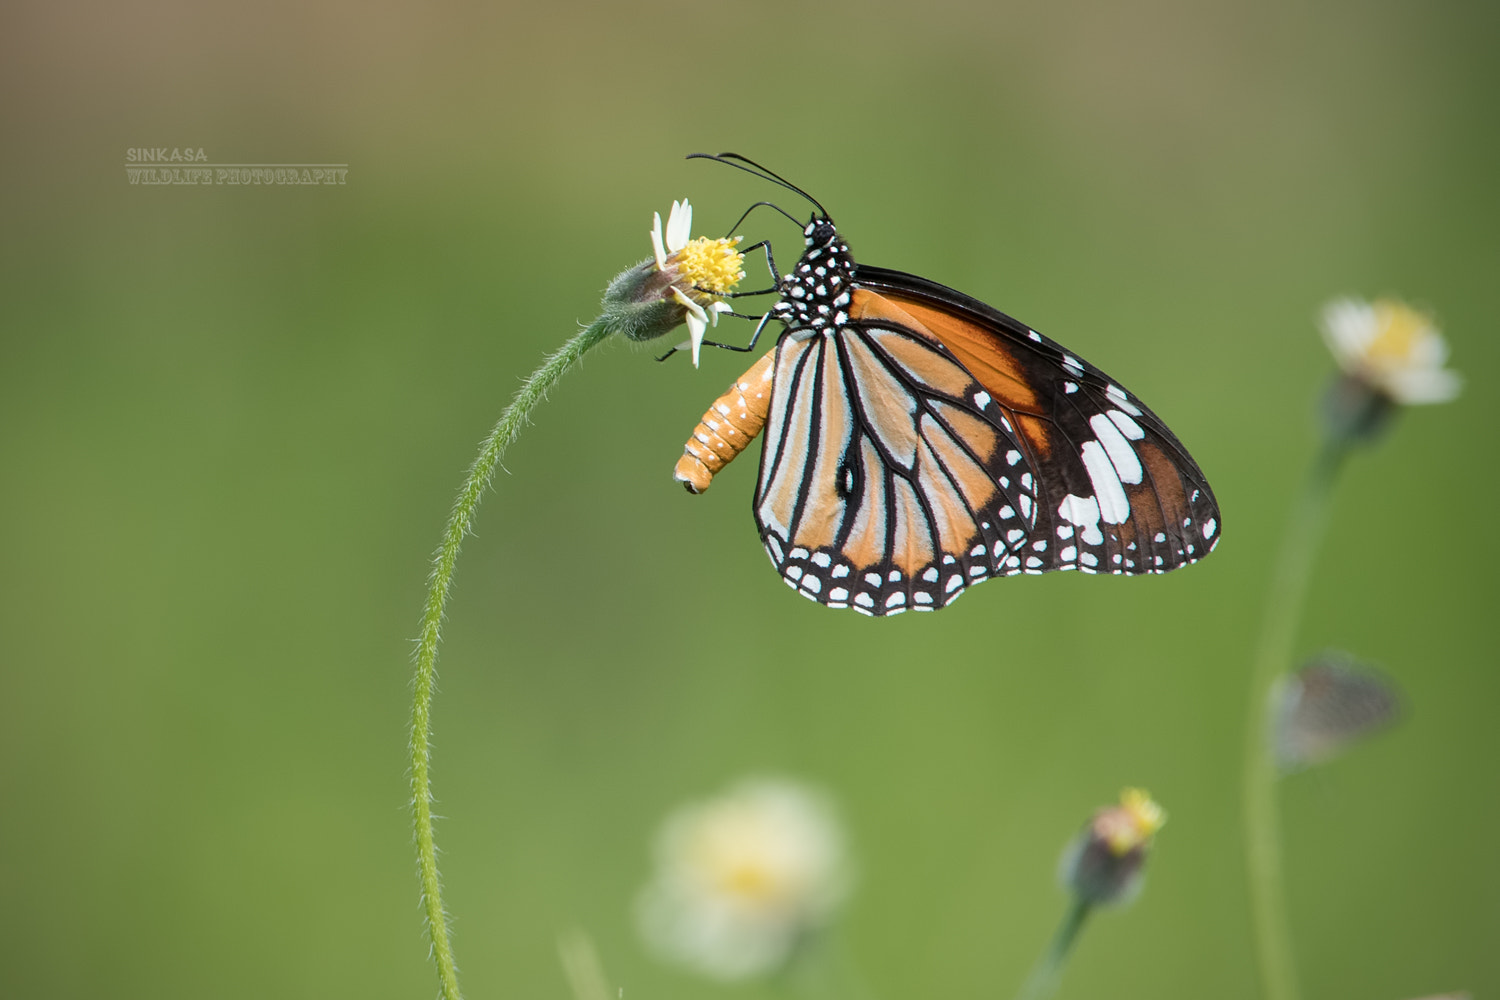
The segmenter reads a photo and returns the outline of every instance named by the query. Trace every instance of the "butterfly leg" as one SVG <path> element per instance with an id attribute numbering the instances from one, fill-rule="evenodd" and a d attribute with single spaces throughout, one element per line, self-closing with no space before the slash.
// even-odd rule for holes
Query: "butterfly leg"
<path id="1" fill-rule="evenodd" d="M 779 291 L 781 276 L 775 264 L 770 241 L 763 240 L 743 250 L 742 255 L 747 255 L 757 250 L 764 250 L 767 265 L 773 279 L 773 285 L 767 289 L 747 292 L 729 292 L 725 297 L 729 298 L 748 297 L 775 293 Z"/>
<path id="2" fill-rule="evenodd" d="M 775 317 L 769 312 L 760 316 L 731 313 L 723 314 L 743 319 L 759 321 L 748 345 L 740 346 L 705 340 L 701 342 L 703 346 L 714 347 L 740 353 L 747 353 L 754 350 L 766 324 Z M 687 346 L 686 342 L 672 348 L 663 355 L 657 358 L 657 362 L 663 362 Z"/>

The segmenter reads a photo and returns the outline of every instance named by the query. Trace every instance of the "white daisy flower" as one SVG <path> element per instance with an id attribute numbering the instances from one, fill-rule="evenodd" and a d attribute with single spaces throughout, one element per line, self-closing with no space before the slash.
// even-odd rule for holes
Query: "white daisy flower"
<path id="1" fill-rule="evenodd" d="M 698 367 L 702 342 L 709 326 L 716 326 L 719 315 L 733 310 L 721 297 L 731 291 L 746 274 L 742 269 L 743 255 L 734 249 L 741 237 L 713 239 L 705 237 L 690 239 L 692 212 L 691 204 L 685 199 L 680 202 L 674 200 L 664 232 L 660 213 L 654 213 L 654 225 L 650 234 L 657 270 L 665 276 L 671 297 L 684 309 L 683 320 L 689 328 L 689 340 L 694 366 Z"/>
<path id="2" fill-rule="evenodd" d="M 638 900 L 637 914 L 644 938 L 661 956 L 720 979 L 738 979 L 773 972 L 784 965 L 800 940 L 808 933 L 828 923 L 850 884 L 843 834 L 828 803 L 818 793 L 789 780 L 763 779 L 743 782 L 717 798 L 681 807 L 666 820 L 656 840 L 656 873 Z"/>
<path id="3" fill-rule="evenodd" d="M 1396 300 L 1382 299 L 1371 303 L 1350 298 L 1332 301 L 1323 309 L 1322 326 L 1324 338 L 1342 370 L 1398 404 L 1413 405 L 1448 402 L 1457 396 L 1461 386 L 1460 375 L 1442 367 L 1448 356 L 1447 345 L 1431 318 Z"/>

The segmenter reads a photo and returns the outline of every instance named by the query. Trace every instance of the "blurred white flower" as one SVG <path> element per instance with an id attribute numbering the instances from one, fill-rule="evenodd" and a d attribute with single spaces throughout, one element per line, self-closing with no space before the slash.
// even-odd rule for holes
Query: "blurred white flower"
<path id="1" fill-rule="evenodd" d="M 803 936 L 827 923 L 847 892 L 850 881 L 843 835 L 829 804 L 820 794 L 795 782 L 776 778 L 744 781 L 720 797 L 682 807 L 666 819 L 656 841 L 656 873 L 639 898 L 637 912 L 643 936 L 661 956 L 720 979 L 736 979 L 772 972 L 784 965 Z"/>
<path id="2" fill-rule="evenodd" d="M 1448 354 L 1447 345 L 1431 318 L 1399 301 L 1384 299 L 1370 303 L 1354 299 L 1334 300 L 1324 307 L 1322 327 L 1325 341 L 1344 372 L 1400 404 L 1411 405 L 1447 402 L 1457 396 L 1462 382 L 1456 372 L 1442 368 Z"/>

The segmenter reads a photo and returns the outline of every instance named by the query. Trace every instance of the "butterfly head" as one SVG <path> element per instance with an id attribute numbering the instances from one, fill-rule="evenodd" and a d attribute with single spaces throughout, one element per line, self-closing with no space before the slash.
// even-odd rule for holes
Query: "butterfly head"
<path id="1" fill-rule="evenodd" d="M 818 249 L 830 247 L 839 240 L 839 233 L 829 217 L 815 215 L 804 229 L 805 243 L 808 249 Z"/>

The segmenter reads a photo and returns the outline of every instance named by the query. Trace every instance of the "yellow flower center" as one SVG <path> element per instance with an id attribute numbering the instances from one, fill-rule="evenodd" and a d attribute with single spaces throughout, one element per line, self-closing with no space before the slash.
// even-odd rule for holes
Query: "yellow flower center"
<path id="1" fill-rule="evenodd" d="M 781 888 L 776 874 L 769 866 L 754 859 L 742 858 L 729 866 L 721 875 L 721 887 L 730 894 L 749 900 L 767 901 L 778 895 Z"/>
<path id="2" fill-rule="evenodd" d="M 723 295 L 733 290 L 746 275 L 742 268 L 743 255 L 735 249 L 742 237 L 715 239 L 700 237 L 690 241 L 673 256 L 673 262 L 682 276 L 697 289 L 716 295 Z"/>
<path id="3" fill-rule="evenodd" d="M 1428 335 L 1432 327 L 1431 319 L 1401 302 L 1390 300 L 1378 300 L 1374 305 L 1378 332 L 1366 350 L 1366 360 L 1375 366 L 1408 364 L 1417 353 L 1418 346 Z"/>
<path id="4" fill-rule="evenodd" d="M 1160 805 L 1152 800 L 1148 792 L 1137 788 L 1127 788 L 1122 792 L 1120 806 L 1108 814 L 1110 820 L 1102 832 L 1111 852 L 1118 856 L 1122 856 L 1147 842 L 1166 823 L 1166 814 Z"/>

